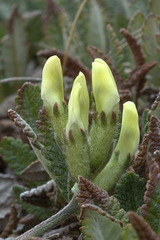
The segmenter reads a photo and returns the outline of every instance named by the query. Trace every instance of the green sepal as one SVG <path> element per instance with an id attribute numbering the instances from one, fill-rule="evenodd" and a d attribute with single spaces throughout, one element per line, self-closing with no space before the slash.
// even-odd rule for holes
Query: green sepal
<path id="1" fill-rule="evenodd" d="M 91 162 L 91 172 L 95 175 L 97 175 L 100 170 L 105 166 L 109 159 L 108 155 L 114 137 L 117 121 L 118 116 L 117 115 L 117 111 L 113 112 L 107 116 L 102 111 L 100 116 L 96 114 L 95 115 L 91 128 L 90 132 L 89 141 L 90 150 Z"/>
<path id="2" fill-rule="evenodd" d="M 76 182 L 78 181 L 78 175 L 85 176 L 83 177 L 89 178 L 90 176 L 90 159 L 89 150 L 86 133 L 75 124 L 69 132 L 68 137 L 65 135 L 66 151 L 67 161 L 70 173 L 75 183 Z"/>

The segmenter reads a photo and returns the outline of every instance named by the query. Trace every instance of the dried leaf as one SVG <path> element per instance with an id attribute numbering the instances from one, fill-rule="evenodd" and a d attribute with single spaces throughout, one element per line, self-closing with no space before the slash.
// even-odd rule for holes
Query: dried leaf
<path id="1" fill-rule="evenodd" d="M 142 217 L 137 215 L 135 212 L 130 211 L 128 214 L 130 221 L 135 229 L 140 239 L 141 240 L 158 240 L 160 239 L 152 229 Z"/>
<path id="2" fill-rule="evenodd" d="M 12 177 L 11 174 L 4 174 L 0 173 L 0 207 L 0 232 L 2 232 L 4 228 L 8 221 L 8 217 L 10 213 L 10 207 L 14 200 L 12 193 L 12 188 L 15 183 L 15 179 L 13 175 Z"/>
<path id="3" fill-rule="evenodd" d="M 79 176 L 78 179 L 79 195 L 78 193 L 77 199 L 80 207 L 84 206 L 82 205 L 93 204 L 95 203 L 106 212 L 106 214 L 115 220 L 118 221 L 120 220 L 121 224 L 125 225 L 128 221 L 126 214 L 127 213 L 123 210 L 125 209 L 120 209 L 120 204 L 118 200 L 114 197 L 113 196 L 109 197 L 108 193 L 95 185 L 90 181 L 81 176 Z"/>
<path id="4" fill-rule="evenodd" d="M 76 78 L 80 71 L 85 75 L 87 83 L 90 84 L 91 84 L 91 73 L 89 69 L 85 66 L 83 64 L 79 59 L 68 56 L 66 66 L 64 71 L 64 75 L 67 76 L 74 78 Z M 61 59 L 61 63 L 63 64 L 64 54 L 64 52 L 56 49 L 57 48 L 53 48 L 49 50 L 42 50 L 37 53 L 37 55 L 43 57 L 47 59 L 52 56 L 55 55 L 56 55 Z"/>
<path id="5" fill-rule="evenodd" d="M 31 127 L 25 122 L 17 112 L 11 109 L 9 109 L 8 112 L 8 114 L 10 118 L 15 124 L 18 127 L 23 130 L 24 134 L 29 138 L 31 139 L 33 144 L 37 149 L 41 149 L 42 147 L 42 145 L 37 141 L 37 137 L 35 133 Z"/>
<path id="6" fill-rule="evenodd" d="M 104 190 L 100 188 L 95 185 L 90 181 L 82 176 L 79 176 L 78 179 L 78 184 L 79 192 L 77 196 L 77 201 L 78 199 L 79 206 L 81 206 L 85 204 L 91 204 L 93 200 L 98 203 L 99 203 L 102 208 L 105 209 L 106 207 L 106 202 L 107 202 L 109 197 L 108 193 Z"/>
<path id="7" fill-rule="evenodd" d="M 160 121 L 160 91 L 157 95 L 157 96 L 154 102 L 151 107 L 152 111 L 153 116 L 154 114 Z"/>
<path id="8" fill-rule="evenodd" d="M 146 157 L 147 151 L 149 140 L 149 134 L 145 134 L 142 142 L 139 148 L 139 151 L 135 158 L 133 163 L 132 165 L 133 169 L 134 169 L 139 172 L 138 169 L 138 168 L 142 168 L 144 164 Z"/>
<path id="9" fill-rule="evenodd" d="M 56 195 L 56 186 L 54 181 L 52 180 L 51 180 L 47 182 L 47 183 L 32 189 L 28 191 L 26 191 L 20 194 L 20 199 L 24 201 L 25 202 L 29 203 L 36 206 L 48 207 L 50 206 L 52 201 L 55 199 Z"/>
<path id="10" fill-rule="evenodd" d="M 121 34 L 122 33 L 126 40 L 130 48 L 131 49 L 135 59 L 136 65 L 137 66 L 143 65 L 145 63 L 145 59 L 141 50 L 141 46 L 138 42 L 136 38 L 128 31 L 126 29 L 122 28 L 123 29 L 120 29 Z"/>
<path id="11" fill-rule="evenodd" d="M 160 233 L 160 197 L 159 199 L 160 191 L 160 187 L 159 189 L 160 183 L 160 168 L 155 158 L 152 157 L 150 153 L 148 153 L 147 158 L 147 163 L 149 170 L 149 179 L 146 186 L 147 190 L 144 195 L 144 200 L 145 204 L 142 205 L 141 210 L 140 210 L 142 215 L 151 226 L 155 232 Z M 160 152 L 158 151 L 157 150 L 156 157 L 160 162 Z"/>
<path id="12" fill-rule="evenodd" d="M 124 84 L 125 88 L 129 88 L 137 84 L 138 84 L 138 85 L 141 90 L 142 88 L 143 87 L 145 82 L 142 81 L 148 72 L 150 70 L 158 63 L 156 62 L 152 62 L 144 64 L 140 66 L 139 66 L 131 72 L 128 78 L 125 82 Z"/>
<path id="13" fill-rule="evenodd" d="M 30 182 L 41 181 L 45 181 L 49 179 L 49 176 L 46 171 L 43 167 L 39 160 L 33 162 L 21 172 L 21 177 L 25 179 L 25 180 Z"/>
<path id="14" fill-rule="evenodd" d="M 10 211 L 10 215 L 9 220 L 7 225 L 3 231 L 0 236 L 3 238 L 7 238 L 17 226 L 18 220 L 19 220 L 17 215 L 18 213 L 17 214 L 17 210 L 15 206 L 16 205 L 11 205 Z"/>
<path id="15" fill-rule="evenodd" d="M 149 151 L 152 153 L 156 152 L 155 151 L 160 149 L 160 120 L 158 120 L 156 116 L 152 115 L 151 118 L 149 126 L 150 130 L 149 135 L 150 140 L 149 149 Z"/>

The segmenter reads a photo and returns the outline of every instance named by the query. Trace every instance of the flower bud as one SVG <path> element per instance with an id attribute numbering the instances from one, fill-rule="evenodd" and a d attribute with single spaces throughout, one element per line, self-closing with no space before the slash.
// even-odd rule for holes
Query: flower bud
<path id="1" fill-rule="evenodd" d="M 61 63 L 60 59 L 56 56 L 51 56 L 46 62 L 44 66 L 42 76 L 41 93 L 41 97 L 45 106 L 50 109 L 49 110 L 49 111 L 53 111 L 53 107 L 55 103 L 58 103 L 58 107 L 61 107 L 62 103 L 62 102 L 64 99 L 63 83 L 62 72 Z"/>
<path id="2" fill-rule="evenodd" d="M 130 101 L 127 102 L 123 104 L 123 109 L 122 122 L 120 136 L 116 147 L 115 152 L 119 152 L 119 156 L 120 162 L 122 158 L 123 159 L 127 158 L 127 157 L 129 153 L 132 158 L 138 148 L 140 136 L 139 126 L 138 119 L 138 115 L 136 107 L 134 103 Z"/>
<path id="3" fill-rule="evenodd" d="M 106 116 L 112 111 L 114 107 L 119 101 L 120 100 L 118 92 L 117 87 L 110 69 L 106 63 L 102 60 L 98 58 L 92 63 L 92 84 L 93 92 L 95 100 L 96 105 L 96 109 L 100 114 L 103 110 L 105 112 Z"/>
<path id="4" fill-rule="evenodd" d="M 71 130 L 76 125 L 80 129 L 87 131 L 88 127 L 89 106 L 89 96 L 85 79 L 85 77 L 81 71 L 75 80 L 72 89 L 68 105 L 68 121 L 66 127 L 66 132 L 68 136 L 69 130 Z"/>
<path id="5" fill-rule="evenodd" d="M 119 178 L 129 165 L 130 157 L 133 157 L 138 148 L 139 143 L 140 135 L 138 120 L 138 114 L 134 103 L 129 101 L 122 105 L 124 106 L 123 107 L 122 122 L 120 134 L 118 142 L 116 147 L 109 161 L 102 171 L 98 174 L 94 180 L 95 184 L 100 187 L 107 191 L 110 191 L 113 187 Z"/>
<path id="6" fill-rule="evenodd" d="M 73 180 L 76 182 L 78 181 L 78 175 L 81 175 L 87 177 L 85 178 L 89 178 L 90 174 L 90 157 L 87 138 L 89 107 L 89 96 L 84 75 L 80 72 L 78 76 L 75 80 L 72 89 L 69 101 L 68 108 L 68 120 L 66 128 L 66 149 L 65 147 L 66 152 L 68 167 Z"/>

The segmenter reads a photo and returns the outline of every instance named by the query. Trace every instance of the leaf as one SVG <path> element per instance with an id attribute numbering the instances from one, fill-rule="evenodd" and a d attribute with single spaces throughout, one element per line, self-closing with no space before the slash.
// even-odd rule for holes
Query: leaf
<path id="1" fill-rule="evenodd" d="M 39 42 L 43 38 L 42 25 L 42 11 L 38 10 L 33 11 L 33 8 L 31 12 L 24 13 L 26 14 L 23 16 L 25 23 L 25 27 L 28 41 L 30 42 L 32 48 L 34 48 L 38 41 Z"/>
<path id="2" fill-rule="evenodd" d="M 141 65 L 145 63 L 145 60 L 141 50 L 141 46 L 138 42 L 136 38 L 128 31 L 126 29 L 122 28 L 121 30 L 120 28 L 120 31 L 125 38 L 134 56 L 135 62 L 136 62 L 136 66 L 137 66 Z"/>
<path id="3" fill-rule="evenodd" d="M 14 176 L 10 174 L 4 174 L 0 173 L 0 196 L 1 194 L 0 201 L 0 232 L 2 232 L 8 220 L 8 216 L 10 213 L 10 207 L 14 201 L 14 199 L 12 193 L 12 188 L 16 181 Z"/>
<path id="4" fill-rule="evenodd" d="M 38 134 L 38 130 L 36 127 L 36 120 L 38 120 L 38 115 L 39 111 L 42 107 L 42 102 L 40 92 L 40 87 L 37 85 L 36 85 L 29 83 L 25 83 L 18 91 L 18 93 L 16 99 L 16 103 L 17 105 L 16 110 L 20 115 L 30 126 L 36 134 L 37 132 Z"/>
<path id="5" fill-rule="evenodd" d="M 153 153 L 156 151 L 159 151 L 160 147 L 160 120 L 158 120 L 156 116 L 152 115 L 150 120 L 149 127 L 150 128 L 149 135 L 150 140 L 149 149 L 150 152 Z"/>
<path id="6" fill-rule="evenodd" d="M 159 27 L 160 21 L 157 16 L 156 16 L 152 14 L 150 15 L 149 15 L 145 22 L 142 35 L 143 43 L 143 48 L 145 55 L 149 58 L 150 62 L 151 60 L 153 61 L 158 60 L 157 55 L 157 50 L 158 46 L 156 38 L 156 34 L 159 33 L 160 33 Z"/>
<path id="7" fill-rule="evenodd" d="M 156 15 L 159 16 L 160 14 L 160 7 L 159 0 L 151 0 L 149 1 L 151 12 L 152 12 Z"/>
<path id="8" fill-rule="evenodd" d="M 157 96 L 155 101 L 154 102 L 151 107 L 152 111 L 152 115 L 155 115 L 160 121 L 160 91 L 159 94 Z"/>
<path id="9" fill-rule="evenodd" d="M 44 37 L 44 41 L 50 46 L 55 46 L 59 49 L 64 50 L 65 48 L 64 35 L 65 31 L 64 29 L 66 21 L 67 23 L 66 13 L 62 10 L 58 4 L 53 1 L 48 1 L 46 5 L 47 7 L 46 11 L 46 15 L 44 17 L 43 31 Z"/>
<path id="10" fill-rule="evenodd" d="M 112 61 L 113 64 L 116 69 L 121 76 L 122 77 L 124 77 L 124 68 L 123 63 L 124 57 L 122 53 L 122 49 L 120 45 L 119 41 L 116 34 L 113 29 L 111 25 L 108 24 L 107 28 L 108 38 L 109 40 L 110 50 Z"/>
<path id="11" fill-rule="evenodd" d="M 11 109 L 9 109 L 8 112 L 8 114 L 10 118 L 15 124 L 18 127 L 23 130 L 24 133 L 29 139 L 32 143 L 32 145 L 34 145 L 37 149 L 41 149 L 42 147 L 42 146 L 37 140 L 37 136 L 33 130 L 23 119 L 17 112 Z"/>
<path id="12" fill-rule="evenodd" d="M 39 119 L 36 123 L 38 129 L 41 133 L 36 137 L 38 137 L 38 141 L 45 146 L 41 149 L 41 153 L 45 158 L 47 160 L 41 159 L 41 160 L 44 164 L 54 176 L 53 180 L 54 179 L 56 183 L 62 191 L 63 194 L 66 199 L 70 198 L 69 197 L 69 186 L 70 178 L 67 164 L 65 159 L 65 155 L 64 154 L 57 144 L 55 138 L 55 134 L 52 127 L 51 123 L 49 122 L 47 113 L 45 107 L 43 107 L 41 111 L 39 113 Z M 44 161 L 48 160 L 47 161 L 47 162 Z"/>
<path id="13" fill-rule="evenodd" d="M 31 182 L 40 181 L 44 181 L 49 179 L 49 175 L 47 173 L 44 169 L 41 163 L 38 160 L 33 162 L 23 170 L 20 175 L 21 175 L 21 177 L 25 179 L 27 181 Z"/>
<path id="14" fill-rule="evenodd" d="M 28 190 L 20 194 L 20 199 L 27 203 L 31 204 L 36 206 L 45 207 L 45 208 L 50 207 L 55 203 L 56 195 L 56 185 L 54 181 L 52 179 L 44 184 L 35 188 L 33 188 L 30 190 Z"/>
<path id="15" fill-rule="evenodd" d="M 20 176 L 22 170 L 24 170 L 30 163 L 35 161 L 36 159 L 36 157 L 33 151 L 31 151 L 29 146 L 28 144 L 24 144 L 20 139 L 15 139 L 11 137 L 6 137 L 2 139 L 1 144 L 1 148 L 0 150 L 3 155 L 3 160 L 8 163 L 9 167 L 13 169 L 15 174 L 18 176 Z"/>
<path id="16" fill-rule="evenodd" d="M 140 179 L 138 175 L 134 173 L 130 172 L 129 172 L 125 174 L 120 178 L 120 184 L 119 182 L 116 186 L 117 193 L 115 196 L 119 201 L 122 208 L 124 208 L 126 211 L 131 210 L 132 210 L 136 211 L 138 207 L 140 207 L 143 203 L 143 197 L 145 190 L 145 186 L 146 182 L 145 179 Z"/>
<path id="17" fill-rule="evenodd" d="M 141 30 L 145 20 L 145 17 L 143 13 L 141 12 L 136 12 L 136 13 L 131 19 L 129 22 L 128 27 L 129 33 L 130 31 L 133 35 L 135 32 L 141 32 Z"/>
<path id="18" fill-rule="evenodd" d="M 16 8 L 14 8 L 12 12 L 11 16 L 9 20 L 9 26 L 8 35 L 5 35 L 2 40 L 2 58 L 4 65 L 5 76 L 9 77 L 10 76 L 20 76 L 20 75 L 24 76 L 26 73 L 27 62 L 28 56 L 27 42 L 25 29 L 24 28 L 24 24 L 21 18 L 18 13 Z"/>
<path id="19" fill-rule="evenodd" d="M 149 225 L 149 224 L 146 223 L 144 219 L 140 216 L 139 216 L 134 212 L 130 211 L 128 214 L 130 221 L 135 229 L 138 235 L 140 240 L 159 240 L 159 238 Z"/>
<path id="20" fill-rule="evenodd" d="M 144 109 L 142 116 L 142 129 L 144 134 L 148 132 L 149 127 L 150 117 L 151 113 L 150 115 L 150 110 L 148 109 Z"/>
<path id="21" fill-rule="evenodd" d="M 117 240 L 121 240 L 121 228 L 119 224 L 119 223 L 114 222 L 110 219 L 105 216 L 106 215 L 101 215 L 97 210 L 96 208 L 89 209 L 87 205 L 86 207 L 85 204 L 82 208 L 81 218 L 82 232 L 86 240 L 94 239 L 95 240 L 110 240 L 112 239 Z"/>
<path id="22" fill-rule="evenodd" d="M 78 184 L 79 192 L 77 196 L 77 199 L 80 207 L 81 207 L 86 204 L 96 204 L 103 209 L 105 213 L 112 217 L 113 220 L 117 220 L 121 221 L 121 224 L 124 225 L 128 222 L 128 219 L 126 213 L 123 209 L 120 209 L 120 205 L 118 201 L 115 197 L 111 196 L 111 198 L 106 191 L 98 187 L 90 181 L 85 178 L 81 176 L 79 176 L 78 180 Z"/>
<path id="23" fill-rule="evenodd" d="M 160 168 L 156 160 L 159 161 L 160 159 L 160 153 L 158 150 L 157 152 L 157 157 L 155 153 L 155 158 L 152 157 L 151 154 L 148 154 L 147 159 L 147 163 L 149 170 L 150 174 L 149 175 L 149 179 L 146 186 L 147 189 L 144 196 L 144 200 L 145 204 L 142 205 L 141 210 L 141 214 L 150 225 L 155 232 L 159 234 L 157 235 L 160 236 Z"/>
<path id="24" fill-rule="evenodd" d="M 23 192 L 28 190 L 29 189 L 20 185 L 15 185 L 13 188 L 13 195 L 16 200 L 17 203 L 21 205 L 21 207 L 29 213 L 33 214 L 35 217 L 40 219 L 43 220 L 49 217 L 53 214 L 53 211 L 48 210 L 45 208 L 40 207 L 36 206 L 32 206 L 31 204 L 25 203 L 20 199 L 20 194 Z"/>
<path id="25" fill-rule="evenodd" d="M 131 224 L 127 224 L 123 229 L 121 236 L 122 234 L 122 240 L 139 240 L 139 238 L 136 232 Z"/>
<path id="26" fill-rule="evenodd" d="M 103 51 L 107 50 L 106 49 L 106 40 L 105 33 L 104 28 L 105 30 L 103 15 L 99 5 L 97 1 L 94 0 L 90 2 L 90 13 L 88 21 L 88 43 L 95 46 L 96 47 Z"/>

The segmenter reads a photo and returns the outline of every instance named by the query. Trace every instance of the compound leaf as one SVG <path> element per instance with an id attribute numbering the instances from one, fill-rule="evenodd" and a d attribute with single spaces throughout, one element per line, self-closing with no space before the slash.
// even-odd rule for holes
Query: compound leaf
<path id="1" fill-rule="evenodd" d="M 34 215 L 35 217 L 40 219 L 43 220 L 51 216 L 53 213 L 52 211 L 48 210 L 45 208 L 37 206 L 34 206 L 28 203 L 23 202 L 20 198 L 20 194 L 26 191 L 28 191 L 28 188 L 25 187 L 21 185 L 17 185 L 13 186 L 13 195 L 16 200 L 17 203 L 21 205 L 21 207 L 29 213 Z"/>
<path id="2" fill-rule="evenodd" d="M 95 209 L 90 209 L 87 207 L 83 207 L 82 210 L 81 216 L 82 232 L 86 240 L 94 239 L 95 240 L 109 240 L 113 239 L 116 240 L 121 240 L 121 228 L 119 223 L 115 222 L 108 218 L 104 215 L 102 215 Z"/>
<path id="3" fill-rule="evenodd" d="M 56 140 L 55 139 L 55 134 L 51 124 L 48 119 L 48 115 L 44 106 L 40 112 L 39 113 L 39 118 L 41 119 L 36 122 L 37 127 L 40 132 L 37 137 L 39 142 L 44 146 L 41 150 L 41 155 L 44 157 L 41 157 L 42 164 L 46 165 L 47 168 L 51 174 L 54 179 L 56 183 L 62 191 L 63 194 L 65 198 L 69 199 L 69 184 L 70 178 L 67 164 L 65 158 L 65 156 L 60 148 L 57 144 Z"/>
<path id="4" fill-rule="evenodd" d="M 18 176 L 20 176 L 21 171 L 25 169 L 30 163 L 35 161 L 36 159 L 36 157 L 33 151 L 31 151 L 29 146 L 28 144 L 24 144 L 21 139 L 15 139 L 11 137 L 6 137 L 2 139 L 1 144 L 1 148 L 0 150 L 3 155 L 3 160 L 8 163 L 9 167 L 13 169 L 15 174 Z"/>
<path id="5" fill-rule="evenodd" d="M 17 111 L 20 115 L 30 126 L 34 131 L 36 133 L 38 133 L 38 129 L 36 127 L 36 120 L 38 120 L 38 115 L 39 111 L 42 107 L 42 102 L 40 94 L 40 89 L 38 85 L 35 85 L 30 83 L 26 83 L 18 90 L 18 94 L 16 98 L 17 107 L 16 109 Z"/>

